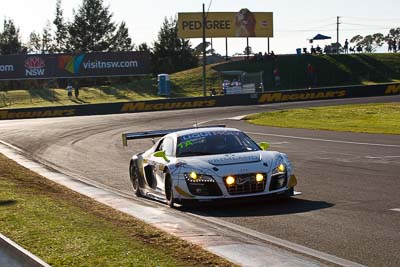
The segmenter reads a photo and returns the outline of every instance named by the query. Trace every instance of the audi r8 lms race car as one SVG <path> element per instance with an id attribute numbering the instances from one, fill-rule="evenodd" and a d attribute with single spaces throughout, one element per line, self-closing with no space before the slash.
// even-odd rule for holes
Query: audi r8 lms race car
<path id="1" fill-rule="evenodd" d="M 167 130 L 123 134 L 123 144 L 127 146 L 127 140 L 146 138 L 162 137 L 147 151 L 135 155 L 130 159 L 129 172 L 135 196 L 146 196 L 166 201 L 171 208 L 176 203 L 182 204 L 189 203 L 265 196 L 270 195 L 292 196 L 297 182 L 290 162 L 286 154 L 274 151 L 267 151 L 269 144 L 265 142 L 258 144 L 243 132 L 237 129 L 211 126 L 213 127 Z"/>

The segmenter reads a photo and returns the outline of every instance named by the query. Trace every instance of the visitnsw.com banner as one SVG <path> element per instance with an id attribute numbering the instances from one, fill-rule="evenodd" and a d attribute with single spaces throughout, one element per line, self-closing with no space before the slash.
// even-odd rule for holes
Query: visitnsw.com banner
<path id="1" fill-rule="evenodd" d="M 0 56 L 0 80 L 36 79 L 61 78 L 95 77 L 110 76 L 123 76 L 144 75 L 149 73 L 150 57 L 147 52 L 118 52 L 96 53 L 66 54 L 44 54 L 18 55 Z"/>

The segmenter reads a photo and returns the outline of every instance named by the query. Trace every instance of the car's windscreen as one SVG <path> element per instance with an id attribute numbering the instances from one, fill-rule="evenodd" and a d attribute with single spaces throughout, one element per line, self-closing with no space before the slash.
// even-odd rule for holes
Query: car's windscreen
<path id="1" fill-rule="evenodd" d="M 205 132 L 189 134 L 178 137 L 177 142 L 177 157 L 223 154 L 255 151 L 260 150 L 257 144 L 244 133 L 237 131 L 205 131 Z"/>

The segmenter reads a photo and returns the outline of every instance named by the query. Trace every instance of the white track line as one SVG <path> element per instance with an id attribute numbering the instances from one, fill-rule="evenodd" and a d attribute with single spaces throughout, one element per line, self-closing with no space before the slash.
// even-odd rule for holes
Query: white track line
<path id="1" fill-rule="evenodd" d="M 266 136 L 280 137 L 287 138 L 305 140 L 323 142 L 339 143 L 346 144 L 359 145 L 372 146 L 391 147 L 400 148 L 400 145 L 383 144 L 369 143 L 356 142 L 337 140 L 324 139 L 294 136 L 284 135 L 274 134 L 270 134 L 254 132 L 247 132 L 246 130 L 246 133 L 250 134 Z M 210 120 L 197 123 L 197 126 L 214 121 L 227 120 L 240 120 L 241 115 L 237 117 L 229 118 L 223 118 Z M 196 127 L 195 124 L 194 127 Z"/>
<path id="2" fill-rule="evenodd" d="M 303 137 L 293 136 L 283 135 L 273 134 L 269 134 L 253 132 L 245 132 L 249 134 L 250 134 L 266 136 L 281 137 L 287 138 L 296 139 L 306 140 L 323 142 L 340 143 L 347 144 L 360 145 L 373 146 L 392 147 L 400 148 L 400 145 L 381 144 L 371 143 L 354 142 L 337 140 L 324 139 L 316 138 Z"/>
<path id="3" fill-rule="evenodd" d="M 400 212 L 400 208 L 396 208 L 394 209 L 390 209 L 391 211 L 395 211 Z"/>

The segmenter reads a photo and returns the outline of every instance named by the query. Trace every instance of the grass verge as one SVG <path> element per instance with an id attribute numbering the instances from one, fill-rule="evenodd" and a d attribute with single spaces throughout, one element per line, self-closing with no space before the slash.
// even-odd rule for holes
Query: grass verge
<path id="1" fill-rule="evenodd" d="M 248 116 L 246 120 L 253 124 L 290 128 L 299 128 L 321 130 L 343 131 L 367 133 L 400 134 L 400 103 L 390 103 L 386 104 L 373 104 L 351 105 L 321 107 L 287 110 L 261 113 Z"/>
<path id="2" fill-rule="evenodd" d="M 53 266 L 231 266 L 234 265 L 196 246 L 171 236 L 125 214 L 112 209 L 50 181 L 20 166 L 0 154 L 0 226 L 1 232 Z"/>

